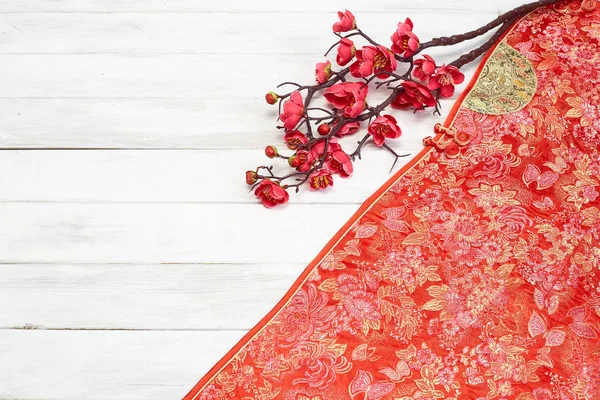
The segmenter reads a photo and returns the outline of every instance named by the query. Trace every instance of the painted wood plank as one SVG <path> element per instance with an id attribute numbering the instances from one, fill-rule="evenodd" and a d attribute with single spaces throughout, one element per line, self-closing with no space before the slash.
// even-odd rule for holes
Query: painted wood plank
<path id="1" fill-rule="evenodd" d="M 218 151 L 3 151 L 0 160 L 0 171 L 11 171 L 0 177 L 0 201 L 5 202 L 123 202 L 246 203 L 255 204 L 256 200 L 245 183 L 244 171 L 272 161 L 267 159 L 262 151 L 236 150 Z M 293 203 L 326 204 L 360 204 L 394 174 L 389 172 L 394 158 L 384 150 L 376 149 L 372 147 L 365 148 L 362 160 L 355 161 L 355 172 L 350 179 L 335 178 L 334 186 L 325 193 L 310 191 L 306 185 L 300 193 L 293 195 Z M 276 169 L 281 175 L 291 171 L 284 160 L 275 160 Z M 400 160 L 394 170 L 395 171 L 410 160 L 418 150 L 406 152 L 411 155 Z M 397 151 L 403 151 L 400 145 Z"/>
<path id="2" fill-rule="evenodd" d="M 176 330 L 249 330 L 267 314 L 283 296 L 304 269 L 304 264 L 260 265 L 190 265 L 186 264 L 152 265 L 36 265 L 0 265 L 0 329 L 34 327 L 41 329 L 99 329 Z"/>
<path id="3" fill-rule="evenodd" d="M 264 104 L 263 94 L 283 80 L 292 79 L 304 82 L 312 81 L 312 66 L 316 57 L 302 55 L 162 54 L 15 54 L 1 56 L 6 62 L 5 85 L 0 104 L 5 113 L 0 124 L 0 147 L 5 148 L 214 148 L 260 148 L 275 135 L 276 110 Z M 404 112 L 401 117 L 406 138 L 414 141 L 404 148 L 415 149 L 437 121 L 428 114 L 410 115 Z M 243 66 L 237 72 L 220 79 L 214 79 L 237 63 Z M 383 94 L 371 95 L 370 101 L 376 102 Z M 446 113 L 453 101 L 443 101 Z M 102 39 L 99 43 L 119 43 L 119 41 Z M 469 76 L 474 69 L 474 65 L 464 70 Z M 140 43 L 139 38 L 132 38 L 132 43 Z M 57 43 L 70 43 L 71 39 Z M 459 51 L 445 57 L 456 56 Z"/>
<path id="4" fill-rule="evenodd" d="M 246 91 L 246 96 L 229 99 L 212 97 L 196 98 L 144 98 L 140 99 L 124 98 L 70 98 L 0 99 L 0 107 L 3 111 L 3 116 L 0 120 L 0 148 L 98 148 L 173 149 L 249 149 L 262 150 L 268 144 L 279 146 L 282 142 L 282 134 L 276 127 L 277 111 L 265 103 L 261 95 L 270 87 L 272 80 L 263 84 L 257 82 L 254 89 Z M 443 117 L 434 116 L 429 112 L 416 113 L 389 111 L 397 116 L 405 135 L 394 144 L 406 150 L 420 148 L 422 137 L 430 135 L 436 122 L 443 121 Z M 442 100 L 443 116 L 449 112 L 454 100 Z"/>
<path id="5" fill-rule="evenodd" d="M 0 330 L 0 355 L 3 366 L 0 375 L 0 399 L 99 400 L 115 399 L 126 400 L 158 400 L 182 398 L 205 373 L 243 336 L 244 332 L 234 331 L 192 332 L 62 331 L 21 330 Z"/>
<path id="6" fill-rule="evenodd" d="M 3 203 L 0 208 L 0 226 L 6 227 L 0 231 L 0 263 L 235 263 L 277 264 L 286 263 L 309 263 L 357 209 L 357 205 L 307 205 L 301 204 L 270 210 L 256 204 L 189 204 L 167 203 L 160 204 L 120 203 L 113 204 L 93 203 Z"/>
<path id="7" fill-rule="evenodd" d="M 0 21 L 0 30 L 3 39 L 0 43 L 0 53 L 160 53 L 247 54 L 308 54 L 317 61 L 328 47 L 339 39 L 331 33 L 331 26 L 337 19 L 335 12 L 302 14 L 286 13 L 249 13 L 217 14 L 204 12 L 175 14 L 163 13 L 98 13 L 93 14 L 69 13 L 29 13 L 7 14 Z M 496 17 L 495 9 L 485 13 L 466 13 L 453 23 L 448 22 L 448 12 L 416 10 L 409 12 L 415 26 L 415 31 L 424 41 L 435 36 L 455 34 L 480 27 Z M 399 20 L 404 20 L 405 15 L 385 12 L 357 14 L 360 27 L 372 37 L 385 45 L 389 45 L 391 36 Z"/>
<path id="8" fill-rule="evenodd" d="M 450 2 L 442 2 L 438 0 L 422 0 L 418 2 L 411 0 L 379 0 L 366 3 L 360 0 L 332 0 L 327 2 L 316 0 L 308 0 L 300 2 L 292 2 L 285 0 L 251 1 L 239 0 L 229 0 L 214 2 L 191 0 L 132 0 L 128 1 L 116 0 L 95 1 L 91 0 L 31 0 L 20 2 L 16 2 L 9 0 L 0 0 L 0 12 L 45 12 L 49 11 L 72 12 L 133 12 L 140 11 L 149 12 L 188 12 L 192 11 L 227 12 L 312 12 L 319 11 L 332 12 L 347 8 L 355 12 L 391 12 L 398 13 L 411 12 L 417 10 L 443 10 L 453 14 L 462 11 L 476 12 L 491 11 L 498 9 L 510 9 L 524 3 L 520 0 L 498 0 L 488 1 L 464 0 L 454 0 Z"/>
<path id="9" fill-rule="evenodd" d="M 265 90 L 259 90 L 246 78 L 250 75 L 261 82 L 273 72 L 265 69 L 265 65 L 274 63 L 273 68 L 284 71 L 304 58 L 304 65 L 312 65 L 303 56 L 266 56 L 248 55 L 244 56 L 224 55 L 144 55 L 97 54 L 33 55 L 3 55 L 3 98 L 24 97 L 62 98 L 67 97 L 85 98 L 94 97 L 110 98 L 183 97 L 199 97 L 206 100 L 221 97 L 230 97 L 234 94 L 246 98 L 252 96 L 257 97 Z M 231 66 L 238 62 L 242 64 L 238 71 L 225 79 L 216 79 L 222 72 L 224 66 Z M 309 68 L 303 78 L 309 79 L 312 72 Z M 226 91 L 236 87 L 240 88 L 237 93 Z"/>
<path id="10" fill-rule="evenodd" d="M 303 55 L 288 55 L 176 54 L 143 55 L 109 54 L 14 54 L 3 56 L 3 90 L 0 98 L 63 98 L 67 97 L 84 98 L 193 98 L 202 99 L 206 102 L 221 99 L 231 100 L 233 98 L 254 99 L 264 104 L 264 94 L 286 79 L 310 84 L 314 79 L 314 63 L 322 58 Z M 450 55 L 452 59 L 462 53 L 457 52 Z M 235 67 L 234 73 L 223 73 Z M 285 93 L 287 87 L 278 90 Z"/>
<path id="11" fill-rule="evenodd" d="M 313 79 L 303 70 L 310 63 L 304 56 L 283 56 L 284 65 L 274 68 L 270 74 L 255 66 L 252 80 L 243 83 L 241 77 L 232 77 L 230 81 L 218 84 L 208 76 L 182 71 L 174 78 L 169 78 L 168 74 L 176 74 L 175 59 L 182 58 L 198 59 L 209 56 L 195 55 L 167 55 L 154 61 L 149 56 L 141 57 L 117 55 L 36 55 L 0 56 L 21 59 L 19 64 L 10 64 L 10 77 L 4 80 L 6 88 L 0 99 L 0 107 L 4 112 L 0 124 L 0 148 L 165 148 L 210 149 L 262 149 L 268 143 L 278 144 L 280 135 L 276 127 L 277 109 L 266 104 L 262 95 L 277 83 L 295 75 L 299 81 Z M 398 142 L 403 149 L 420 149 L 422 138 L 431 134 L 432 126 L 444 118 L 432 116 L 429 112 L 416 113 L 389 111 L 397 116 L 405 134 Z M 455 99 L 442 100 L 443 116 L 449 112 Z M 208 69 L 217 69 L 227 64 L 228 55 L 221 55 L 221 60 Z M 49 71 L 40 73 L 29 62 L 44 63 Z M 277 63 L 272 56 L 243 56 L 267 64 L 266 58 L 271 58 Z M 473 73 L 476 65 L 469 65 L 464 71 L 469 79 Z M 383 92 L 370 95 L 370 102 L 381 100 Z M 174 62 L 169 68 L 162 61 L 164 57 Z M 18 68 L 31 69 L 31 74 L 22 74 Z M 237 93 L 230 97 L 224 96 L 228 93 Z M 324 105 L 321 98 L 316 104 Z"/>
<path id="12" fill-rule="evenodd" d="M 63 98 L 67 97 L 84 98 L 163 98 L 167 97 L 203 99 L 205 102 L 232 98 L 255 99 L 264 104 L 264 94 L 286 78 L 309 82 L 314 79 L 314 57 L 299 55 L 218 55 L 196 54 L 134 55 L 116 54 L 53 54 L 41 55 L 16 54 L 3 56 L 3 85 L 2 98 Z M 234 73 L 224 75 L 225 67 L 230 69 L 237 65 Z"/>

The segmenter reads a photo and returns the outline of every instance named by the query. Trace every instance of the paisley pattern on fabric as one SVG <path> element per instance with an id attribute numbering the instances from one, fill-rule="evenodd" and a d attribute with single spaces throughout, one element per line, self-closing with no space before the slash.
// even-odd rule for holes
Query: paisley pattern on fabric
<path id="1" fill-rule="evenodd" d="M 531 100 L 536 93 L 537 83 L 537 76 L 533 67 L 527 57 L 502 41 L 498 46 L 483 69 L 476 85 L 464 102 L 464 107 L 483 114 L 499 115 L 515 112 L 524 108 Z"/>
<path id="2" fill-rule="evenodd" d="M 498 57 L 518 51 L 510 63 L 499 63 L 493 56 L 483 74 L 501 74 L 499 68 L 509 68 L 509 75 L 530 83 L 537 73 L 536 95 L 519 103 L 510 114 L 490 115 L 490 109 L 459 108 L 450 124 L 471 139 L 454 159 L 431 148 L 381 192 L 302 277 L 283 303 L 198 384 L 185 399 L 393 400 L 600 400 L 600 10 L 548 9 L 538 10 L 519 22 L 505 38 Z M 490 105 L 508 110 L 507 103 L 494 101 Z"/>

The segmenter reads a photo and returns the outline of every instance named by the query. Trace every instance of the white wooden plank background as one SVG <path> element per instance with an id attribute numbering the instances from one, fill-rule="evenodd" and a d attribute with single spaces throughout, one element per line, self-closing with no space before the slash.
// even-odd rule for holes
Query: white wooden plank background
<path id="1" fill-rule="evenodd" d="M 278 143 L 279 135 L 274 127 L 275 110 L 264 104 L 263 95 L 282 80 L 309 81 L 325 47 L 334 39 L 329 32 L 337 8 L 354 10 L 364 30 L 386 43 L 397 21 L 411 15 L 422 39 L 476 28 L 522 1 L 426 0 L 243 1 L 149 0 L 0 0 L 0 265 L 0 399 L 180 399 L 207 370 L 278 301 L 306 265 L 369 195 L 389 178 L 390 156 L 368 148 L 352 179 L 336 181 L 336 188 L 328 194 L 303 192 L 283 209 L 268 211 L 255 203 L 243 182 L 243 171 L 265 161 L 261 150 L 267 143 Z M 407 113 L 400 116 L 405 135 L 394 144 L 399 151 L 414 155 L 438 118 Z M 435 52 L 449 61 L 468 48 L 470 44 Z M 268 244 L 271 253 L 256 250 Z M 453 101 L 445 101 L 446 114 Z"/>

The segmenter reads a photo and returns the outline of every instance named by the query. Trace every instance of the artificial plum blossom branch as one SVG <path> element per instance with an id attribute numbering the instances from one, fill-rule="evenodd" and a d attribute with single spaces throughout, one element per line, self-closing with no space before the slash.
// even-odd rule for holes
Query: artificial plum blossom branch
<path id="1" fill-rule="evenodd" d="M 413 31 L 414 25 L 409 18 L 399 24 L 391 36 L 391 45 L 387 47 L 370 37 L 357 26 L 356 18 L 350 11 L 338 12 L 339 21 L 334 23 L 332 30 L 339 39 L 325 52 L 326 56 L 336 49 L 335 63 L 341 68 L 336 71 L 329 60 L 316 64 L 315 74 L 316 84 L 304 85 L 286 81 L 277 87 L 292 86 L 294 90 L 281 94 L 270 92 L 265 97 L 269 104 L 279 104 L 279 129 L 284 131 L 283 141 L 292 153 L 283 156 L 275 146 L 266 146 L 265 153 L 268 158 L 285 160 L 293 171 L 283 175 L 275 175 L 273 166 L 260 166 L 246 173 L 246 182 L 265 206 L 270 207 L 285 203 L 289 200 L 288 190 L 299 191 L 307 182 L 311 190 L 323 190 L 332 186 L 336 175 L 345 179 L 353 173 L 353 162 L 361 158 L 361 150 L 370 142 L 394 156 L 393 169 L 399 159 L 408 155 L 395 152 L 388 142 L 402 136 L 402 130 L 396 118 L 384 112 L 388 107 L 416 112 L 431 108 L 435 114 L 440 114 L 439 99 L 453 97 L 456 85 L 465 81 L 459 68 L 474 60 L 491 48 L 504 33 L 521 17 L 538 7 L 559 2 L 559 0 L 540 0 L 505 13 L 481 28 L 464 34 L 438 38 L 422 43 Z M 429 55 L 416 56 L 428 48 L 452 45 L 478 37 L 498 27 L 497 31 L 485 44 L 447 64 L 439 64 Z M 366 121 L 366 133 L 348 153 L 341 147 L 340 139 L 358 133 Z M 371 84 L 378 90 L 388 90 L 388 97 L 376 106 L 366 102 Z M 314 97 L 320 92 L 329 105 L 329 109 L 312 105 Z M 352 39 L 361 38 L 369 44 L 358 48 Z M 450 146 L 445 151 L 449 154 L 458 151 Z M 404 73 L 398 73 L 399 64 L 405 65 Z"/>

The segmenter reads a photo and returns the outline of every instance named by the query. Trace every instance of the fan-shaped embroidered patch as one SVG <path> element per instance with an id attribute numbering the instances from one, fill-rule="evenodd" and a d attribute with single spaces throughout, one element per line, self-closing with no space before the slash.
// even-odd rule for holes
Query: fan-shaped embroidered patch
<path id="1" fill-rule="evenodd" d="M 464 103 L 464 107 L 483 114 L 496 115 L 507 114 L 521 110 L 529 103 L 535 94 L 537 86 L 537 78 L 535 70 L 527 58 L 512 47 L 503 42 L 499 44 L 496 50 L 485 65 L 475 86 Z"/>

